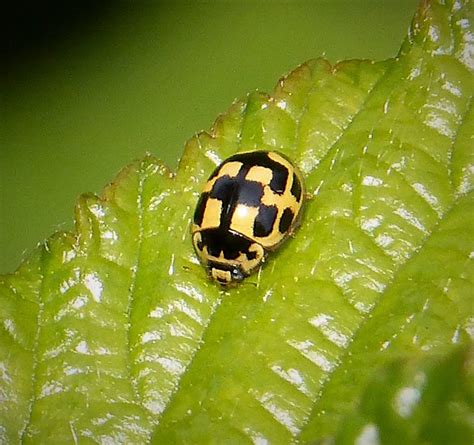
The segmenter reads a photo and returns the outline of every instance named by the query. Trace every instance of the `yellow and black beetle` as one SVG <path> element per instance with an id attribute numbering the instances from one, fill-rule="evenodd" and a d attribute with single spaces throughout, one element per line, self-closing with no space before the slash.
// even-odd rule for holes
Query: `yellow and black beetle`
<path id="1" fill-rule="evenodd" d="M 268 254 L 280 246 L 296 228 L 300 219 L 305 193 L 303 179 L 298 169 L 283 155 L 277 152 L 264 150 L 236 154 L 223 161 L 210 176 L 198 201 L 192 227 L 192 237 L 194 248 L 202 263 L 207 267 L 209 275 L 220 284 L 227 285 L 241 281 L 260 266 Z"/>

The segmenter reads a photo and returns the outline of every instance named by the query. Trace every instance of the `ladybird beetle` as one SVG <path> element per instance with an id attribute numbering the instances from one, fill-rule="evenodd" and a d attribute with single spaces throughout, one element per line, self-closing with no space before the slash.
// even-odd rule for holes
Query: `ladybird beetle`
<path id="1" fill-rule="evenodd" d="M 304 183 L 300 172 L 287 158 L 278 152 L 261 150 L 236 154 L 223 161 L 210 176 L 198 201 L 192 227 L 192 239 L 195 250 L 201 262 L 207 267 L 210 277 L 224 286 L 239 282 L 256 270 L 265 260 L 267 255 L 278 247 L 296 228 L 300 219 L 304 196 Z"/>

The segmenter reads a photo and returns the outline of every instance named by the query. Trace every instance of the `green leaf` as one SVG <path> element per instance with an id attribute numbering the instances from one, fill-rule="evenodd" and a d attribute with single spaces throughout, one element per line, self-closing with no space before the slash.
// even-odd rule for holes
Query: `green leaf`
<path id="1" fill-rule="evenodd" d="M 356 408 L 378 367 L 395 358 L 448 353 L 453 344 L 473 341 L 474 174 L 472 94 L 474 89 L 472 28 L 473 10 L 470 1 L 423 1 L 398 58 L 384 62 L 348 61 L 332 66 L 321 58 L 302 65 L 280 82 L 271 96 L 253 93 L 218 118 L 211 132 L 197 135 L 187 145 L 176 176 L 150 155 L 124 169 L 101 197 L 81 196 L 76 208 L 76 231 L 51 237 L 13 274 L 0 279 L 0 399 L 0 442 L 9 443 L 302 443 L 345 434 L 344 420 Z M 300 165 L 313 198 L 308 201 L 301 230 L 257 274 L 235 289 L 224 291 L 209 281 L 193 253 L 189 233 L 190 220 L 201 187 L 215 164 L 237 151 L 268 148 L 283 151 Z M 379 404 L 389 403 L 381 390 Z"/>
<path id="2" fill-rule="evenodd" d="M 421 360 L 399 360 L 378 370 L 374 378 L 362 395 L 361 403 L 357 410 L 345 419 L 335 443 L 355 443 L 359 442 L 392 444 L 417 444 L 421 443 L 440 444 L 459 444 L 468 443 L 474 432 L 474 422 L 472 417 L 474 396 L 474 370 L 473 351 L 459 350 L 442 359 L 438 357 Z"/>

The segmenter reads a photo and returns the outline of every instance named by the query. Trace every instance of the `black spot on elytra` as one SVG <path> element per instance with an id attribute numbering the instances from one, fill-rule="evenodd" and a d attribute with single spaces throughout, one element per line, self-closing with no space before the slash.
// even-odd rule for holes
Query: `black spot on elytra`
<path id="1" fill-rule="evenodd" d="M 228 162 L 233 162 L 235 161 L 240 162 L 245 165 L 252 166 L 259 166 L 271 168 L 276 162 L 270 159 L 267 151 L 257 151 L 246 153 L 240 153 L 232 156 L 225 161 Z"/>
<path id="2" fill-rule="evenodd" d="M 264 192 L 261 184 L 257 182 L 245 180 L 244 177 L 245 173 L 240 173 L 235 177 L 231 177 L 226 175 L 219 178 L 214 184 L 209 196 L 222 201 L 222 206 L 220 218 L 221 228 L 229 228 L 233 214 L 237 205 L 242 204 L 251 207 L 258 207 Z"/>
<path id="3" fill-rule="evenodd" d="M 291 189 L 291 193 L 295 198 L 297 201 L 298 202 L 300 201 L 302 190 L 301 184 L 298 178 L 294 172 L 293 177 L 293 181 Z"/>
<path id="4" fill-rule="evenodd" d="M 288 171 L 286 167 L 276 162 L 272 170 L 273 175 L 269 185 L 273 192 L 282 195 L 285 190 L 288 179 Z"/>
<path id="5" fill-rule="evenodd" d="M 233 156 L 228 159 L 228 162 L 237 161 L 242 163 L 244 168 L 248 171 L 253 166 L 259 166 L 270 169 L 273 175 L 269 185 L 272 191 L 278 194 L 282 194 L 285 190 L 288 179 L 288 171 L 287 167 L 277 162 L 270 158 L 267 151 L 254 151 L 256 152 L 238 154 Z"/>
<path id="6" fill-rule="evenodd" d="M 260 205 L 257 216 L 254 221 L 254 226 L 253 228 L 254 236 L 261 237 L 268 236 L 272 232 L 277 215 L 278 210 L 276 206 L 272 205 L 273 206 Z"/>
<path id="7" fill-rule="evenodd" d="M 286 208 L 284 211 L 280 220 L 279 226 L 279 230 L 282 234 L 287 232 L 290 227 L 294 217 L 294 213 L 293 212 L 290 208 Z"/>
<path id="8" fill-rule="evenodd" d="M 200 226 L 202 224 L 204 212 L 206 207 L 209 194 L 205 192 L 201 194 L 196 207 L 194 215 L 194 223 Z"/>
<path id="9" fill-rule="evenodd" d="M 239 184 L 238 204 L 241 204 L 252 207 L 257 207 L 260 203 L 264 193 L 263 187 L 260 183 L 252 181 L 242 180 Z"/>
<path id="10" fill-rule="evenodd" d="M 226 175 L 221 177 L 215 182 L 213 187 L 209 195 L 212 198 L 220 200 L 222 203 L 221 216 L 221 220 L 228 214 L 232 212 L 235 207 L 238 196 L 238 185 L 235 180 Z"/>

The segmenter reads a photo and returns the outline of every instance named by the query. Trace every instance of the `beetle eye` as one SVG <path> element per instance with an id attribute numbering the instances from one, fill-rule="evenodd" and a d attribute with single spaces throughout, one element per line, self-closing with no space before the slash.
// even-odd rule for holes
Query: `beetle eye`
<path id="1" fill-rule="evenodd" d="M 231 272 L 231 276 L 233 281 L 242 281 L 244 277 L 242 273 L 239 268 L 233 268 Z"/>

